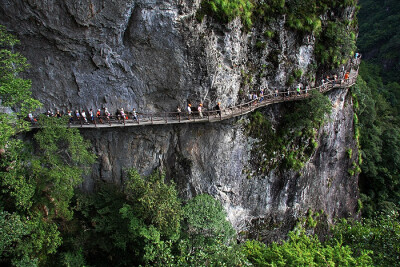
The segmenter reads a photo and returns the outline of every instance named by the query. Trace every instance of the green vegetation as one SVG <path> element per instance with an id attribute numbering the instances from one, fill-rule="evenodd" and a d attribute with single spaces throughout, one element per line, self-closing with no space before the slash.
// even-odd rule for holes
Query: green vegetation
<path id="1" fill-rule="evenodd" d="M 12 108 L 15 112 L 11 114 L 0 113 L 0 214 L 1 234 L 0 241 L 1 263 L 6 265 L 25 266 L 33 266 L 47 261 L 48 257 L 56 252 L 62 241 L 60 236 L 59 225 L 63 224 L 72 218 L 72 210 L 69 204 L 75 187 L 81 183 L 85 167 L 94 162 L 94 157 L 88 150 L 90 145 L 83 140 L 76 129 L 65 128 L 65 122 L 53 118 L 40 118 L 42 128 L 34 134 L 32 142 L 27 142 L 21 137 L 28 129 L 28 124 L 21 118 L 26 118 L 29 112 L 39 107 L 40 103 L 31 97 L 30 87 L 31 82 L 18 76 L 27 66 L 26 60 L 22 55 L 13 52 L 13 46 L 19 42 L 1 26 L 0 31 L 0 97 L 2 105 Z"/>
<path id="2" fill-rule="evenodd" d="M 360 222 L 356 221 L 350 221 L 343 219 L 336 223 L 332 230 L 333 240 L 338 240 L 342 240 L 343 244 L 351 247 L 355 253 L 355 255 L 362 255 L 366 251 L 372 251 L 373 253 L 369 254 L 373 261 L 373 266 L 395 266 L 399 264 L 398 257 L 400 254 L 400 230 L 399 213 L 392 211 L 386 214 L 381 214 L 376 217 L 364 220 Z M 330 243 L 334 245 L 335 241 L 332 241 Z"/>
<path id="3" fill-rule="evenodd" d="M 128 170 L 127 174 L 128 178 L 123 190 L 119 187 L 109 184 L 100 185 L 96 193 L 90 194 L 78 194 L 76 201 L 76 207 L 75 218 L 72 224 L 64 234 L 64 243 L 59 253 L 53 260 L 62 265 L 67 265 L 77 261 L 82 265 L 88 264 L 92 266 L 104 265 L 129 266 L 181 266 L 206 265 L 207 262 L 214 266 L 232 263 L 233 266 L 246 264 L 246 259 L 234 243 L 236 233 L 226 218 L 226 214 L 221 204 L 209 195 L 198 195 L 183 205 L 177 196 L 177 192 L 173 183 L 167 184 L 164 180 L 164 176 L 158 172 L 143 178 L 134 170 Z"/>
<path id="4" fill-rule="evenodd" d="M 359 256 L 355 256 L 350 247 L 343 245 L 340 239 L 334 239 L 333 244 L 322 244 L 316 236 L 308 236 L 302 227 L 289 233 L 289 239 L 281 244 L 274 243 L 268 246 L 262 243 L 255 241 L 247 241 L 244 246 L 243 249 L 251 263 L 256 266 L 370 266 L 372 262 L 368 251 L 362 250 Z"/>
<path id="5" fill-rule="evenodd" d="M 391 105 L 385 98 L 383 93 L 387 93 L 385 85 L 380 81 L 373 78 L 378 76 L 371 75 L 371 70 L 368 64 L 362 64 L 360 72 L 363 77 L 367 77 L 367 82 L 360 78 L 357 83 L 352 89 L 356 103 L 355 108 L 358 120 L 355 136 L 359 140 L 362 151 L 362 163 L 361 168 L 362 172 L 359 178 L 360 189 L 362 194 L 362 199 L 364 206 L 363 215 L 369 217 L 373 215 L 375 211 L 384 209 L 388 206 L 399 205 L 400 201 L 400 190 L 399 171 L 400 157 L 399 152 L 400 144 L 398 120 L 397 112 L 398 106 Z M 395 104 L 397 100 L 393 99 Z"/>
<path id="6" fill-rule="evenodd" d="M 393 82 L 399 82 L 400 60 L 399 46 L 400 36 L 398 33 L 398 26 L 400 22 L 400 2 L 396 0 L 377 1 L 373 0 L 360 0 L 361 7 L 359 14 L 360 32 L 357 44 L 360 51 L 369 62 L 374 64 L 374 68 L 379 69 L 378 76 L 372 76 L 373 80 L 382 79 L 389 88 L 389 84 Z M 362 77 L 366 80 L 368 77 Z"/>
<path id="7" fill-rule="evenodd" d="M 11 51 L 18 41 L 0 26 L 0 97 L 2 105 L 13 108 L 14 114 L 0 113 L 0 264 L 10 266 L 204 266 L 276 266 L 322 265 L 335 266 L 395 266 L 400 252 L 400 228 L 398 210 L 400 199 L 398 167 L 400 163 L 399 112 L 399 85 L 395 82 L 387 82 L 379 77 L 380 68 L 370 64 L 363 64 L 360 71 L 363 77 L 352 90 L 355 112 L 355 137 L 362 147 L 350 170 L 355 175 L 361 166 L 360 182 L 363 202 L 359 201 L 358 206 L 368 218 L 360 222 L 342 220 L 333 227 L 330 238 L 323 242 L 303 227 L 318 228 L 318 219 L 323 213 L 309 213 L 290 234 L 286 241 L 269 245 L 253 240 L 237 245 L 235 231 L 226 218 L 226 214 L 221 204 L 209 195 L 199 195 L 183 203 L 179 198 L 173 182 L 166 182 L 165 176 L 157 171 L 147 177 L 141 177 L 136 170 L 127 170 L 123 187 L 99 183 L 94 193 L 84 193 L 75 188 L 82 182 L 82 176 L 95 159 L 88 144 L 76 130 L 64 127 L 65 120 L 44 117 L 39 120 L 41 129 L 28 132 L 28 125 L 22 118 L 41 104 L 30 97 L 30 82 L 18 76 L 28 66 L 23 56 Z M 259 112 L 253 113 L 247 128 L 248 134 L 255 139 L 257 149 L 251 152 L 259 173 L 266 173 L 275 168 L 300 170 L 318 146 L 316 131 L 324 122 L 331 109 L 329 99 L 314 91 L 312 99 L 296 103 L 288 103 L 284 108 L 292 112 L 286 112 L 279 125 L 273 125 Z M 286 1 L 267 1 L 279 5 L 271 9 L 282 10 Z M 338 7 L 355 3 L 352 1 L 334 1 Z M 347 149 L 348 158 L 355 158 L 354 151 Z M 381 210 L 382 214 L 374 218 L 375 210 Z M 251 81 L 251 75 L 246 74 L 246 80 Z M 185 167 L 192 163 L 185 159 Z M 303 74 L 294 72 L 294 78 Z M 323 0 L 320 8 L 325 8 Z"/>
<path id="8" fill-rule="evenodd" d="M 356 46 L 356 35 L 348 33 L 355 30 L 351 25 L 347 25 L 342 22 L 334 22 L 329 21 L 326 26 L 325 30 L 321 34 L 318 40 L 315 51 L 317 60 L 319 64 L 331 66 L 331 68 L 335 68 L 342 64 L 346 64 L 349 59 L 354 53 Z"/>
<path id="9" fill-rule="evenodd" d="M 273 21 L 283 17 L 284 14 L 286 19 L 285 25 L 289 30 L 296 31 L 299 35 L 311 34 L 316 37 L 317 43 L 315 53 L 318 64 L 323 67 L 332 69 L 346 63 L 354 54 L 356 38 L 357 24 L 357 19 L 349 21 L 345 11 L 347 7 L 357 6 L 357 0 L 293 0 L 291 1 L 279 0 L 257 1 L 245 0 L 203 0 L 200 9 L 197 14 L 197 19 L 202 20 L 205 14 L 214 18 L 221 23 L 227 23 L 231 21 L 236 17 L 240 17 L 246 30 L 259 25 L 268 25 Z M 265 31 L 256 44 L 257 49 L 264 49 L 268 44 L 261 39 L 272 39 L 275 34 L 271 31 Z M 331 18 L 329 14 L 331 12 L 338 14 Z M 321 20 L 324 15 L 327 19 Z"/>
<path id="10" fill-rule="evenodd" d="M 202 19 L 205 14 L 208 14 L 212 16 L 222 23 L 227 23 L 231 21 L 236 17 L 240 17 L 243 23 L 247 29 L 251 28 L 253 23 L 252 20 L 252 13 L 254 6 L 253 1 L 247 0 L 203 0 L 201 4 L 201 8 L 198 12 L 197 17 Z"/>
<path id="11" fill-rule="evenodd" d="M 316 91 L 312 91 L 312 97 L 307 100 L 297 102 L 293 104 L 287 103 L 288 107 L 292 112 L 285 112 L 280 124 L 274 127 L 262 113 L 258 112 L 253 113 L 247 126 L 247 131 L 249 136 L 258 139 L 252 151 L 252 161 L 255 165 L 258 174 L 266 174 L 279 167 L 281 170 L 288 169 L 299 171 L 304 165 L 318 146 L 316 139 L 317 129 L 324 123 L 327 114 L 331 113 L 331 104 L 328 98 L 322 94 Z"/>

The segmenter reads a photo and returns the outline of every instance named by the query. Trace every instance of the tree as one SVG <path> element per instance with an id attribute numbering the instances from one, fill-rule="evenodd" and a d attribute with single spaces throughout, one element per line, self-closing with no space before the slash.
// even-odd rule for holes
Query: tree
<path id="1" fill-rule="evenodd" d="M 226 218 L 226 213 L 221 204 L 211 196 L 207 194 L 203 194 L 197 196 L 192 199 L 184 206 L 183 211 L 185 220 L 184 227 L 184 231 L 187 236 L 186 237 L 192 244 L 193 249 L 202 248 L 218 243 L 229 244 L 235 235 L 235 231 Z"/>
<path id="2" fill-rule="evenodd" d="M 235 244 L 236 233 L 229 221 L 226 218 L 226 213 L 222 207 L 221 203 L 208 194 L 202 194 L 190 199 L 183 208 L 184 221 L 183 222 L 182 237 L 178 244 L 180 255 L 176 257 L 178 265 L 183 266 L 191 266 L 195 265 L 210 266 L 248 266 L 249 264 L 239 245 Z"/>

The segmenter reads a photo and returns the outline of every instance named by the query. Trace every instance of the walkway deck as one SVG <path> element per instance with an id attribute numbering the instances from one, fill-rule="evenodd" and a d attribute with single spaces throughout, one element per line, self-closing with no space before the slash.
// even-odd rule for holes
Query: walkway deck
<path id="1" fill-rule="evenodd" d="M 259 108 L 278 103 L 307 99 L 311 97 L 311 90 L 317 90 L 320 92 L 324 93 L 337 88 L 348 88 L 355 84 L 358 74 L 357 70 L 350 72 L 349 80 L 334 84 L 330 82 L 315 88 L 300 90 L 300 95 L 295 91 L 278 92 L 278 95 L 265 95 L 263 101 L 257 100 L 253 100 L 231 107 L 224 108 L 219 112 L 215 110 L 209 111 L 203 111 L 203 117 L 201 118 L 197 112 L 193 112 L 190 116 L 186 112 L 142 113 L 138 113 L 138 120 L 126 119 L 121 119 L 119 120 L 114 116 L 108 120 L 104 117 L 102 117 L 103 123 L 100 123 L 97 118 L 93 123 L 84 123 L 82 119 L 78 121 L 76 120 L 68 125 L 71 127 L 75 127 L 84 129 L 89 128 L 131 127 L 133 126 L 152 125 L 181 124 L 186 123 L 192 123 L 215 122 L 229 119 L 247 114 Z"/>

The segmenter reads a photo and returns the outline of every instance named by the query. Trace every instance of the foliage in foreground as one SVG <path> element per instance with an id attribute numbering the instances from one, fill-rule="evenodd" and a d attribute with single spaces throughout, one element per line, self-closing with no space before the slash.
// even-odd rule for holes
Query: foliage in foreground
<path id="1" fill-rule="evenodd" d="M 356 255 L 361 255 L 365 250 L 373 251 L 370 255 L 373 261 L 373 266 L 396 266 L 400 261 L 400 218 L 397 211 L 393 210 L 385 214 L 383 213 L 375 217 L 362 220 L 361 222 L 355 221 L 350 221 L 343 219 L 334 225 L 333 232 L 334 240 L 342 240 L 344 244 L 352 248 Z"/>
<path id="2" fill-rule="evenodd" d="M 199 195 L 188 201 L 187 205 L 182 205 L 178 197 L 173 183 L 166 183 L 162 174 L 156 172 L 147 177 L 142 177 L 134 170 L 128 170 L 127 179 L 123 190 L 114 185 L 104 184 L 93 194 L 79 194 L 77 199 L 76 216 L 68 230 L 64 232 L 64 244 L 58 256 L 53 260 L 65 265 L 70 265 L 75 262 L 97 266 L 103 264 L 119 266 L 136 266 L 140 265 L 159 266 L 187 266 L 196 265 L 233 266 L 246 264 L 246 260 L 234 242 L 235 232 L 230 224 L 226 219 L 226 214 L 221 204 L 209 195 Z"/>
<path id="3" fill-rule="evenodd" d="M 354 256 L 351 248 L 342 244 L 340 241 L 336 240 L 333 245 L 326 244 L 322 244 L 316 236 L 310 236 L 306 234 L 304 229 L 300 228 L 289 233 L 289 238 L 281 244 L 275 243 L 268 246 L 262 243 L 255 241 L 247 241 L 243 247 L 243 249 L 251 263 L 255 266 L 371 266 L 371 259 L 368 251 L 362 251 L 358 257 Z"/>

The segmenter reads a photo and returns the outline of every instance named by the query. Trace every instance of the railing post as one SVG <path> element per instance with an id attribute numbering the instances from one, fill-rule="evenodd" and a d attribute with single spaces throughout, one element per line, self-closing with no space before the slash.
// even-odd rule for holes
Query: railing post
<path id="1" fill-rule="evenodd" d="M 97 128 L 96 117 L 94 117 L 93 119 L 94 125 L 95 123 L 95 128 Z"/>
<path id="2" fill-rule="evenodd" d="M 82 118 L 82 116 L 80 116 L 80 121 L 81 127 L 83 127 Z"/>
<path id="3" fill-rule="evenodd" d="M 182 113 L 178 112 L 179 122 L 180 124 L 181 120 L 181 114 Z"/>
<path id="4" fill-rule="evenodd" d="M 121 116 L 123 117 L 123 124 L 125 127 L 125 116 Z"/>
<path id="5" fill-rule="evenodd" d="M 153 124 L 153 116 L 152 112 L 150 116 L 151 120 L 151 124 Z"/>
<path id="6" fill-rule="evenodd" d="M 165 120 L 167 124 L 168 122 L 167 117 L 167 113 L 165 111 Z"/>

